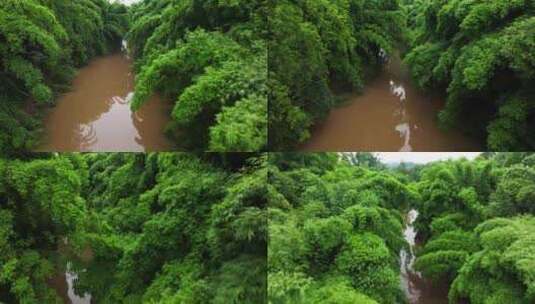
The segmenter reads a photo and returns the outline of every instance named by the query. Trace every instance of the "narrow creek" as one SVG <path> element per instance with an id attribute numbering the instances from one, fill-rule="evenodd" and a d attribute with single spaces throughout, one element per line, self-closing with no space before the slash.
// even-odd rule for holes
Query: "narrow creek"
<path id="1" fill-rule="evenodd" d="M 50 284 L 56 291 L 65 304 L 92 304 L 91 295 L 87 294 L 80 296 L 75 293 L 74 286 L 75 282 L 78 278 L 77 274 L 71 270 L 71 264 L 68 262 L 65 272 L 58 273 L 57 275 L 50 280 Z"/>
<path id="2" fill-rule="evenodd" d="M 438 128 L 437 114 L 444 105 L 444 100 L 435 96 L 427 95 L 415 88 L 411 83 L 411 79 L 406 67 L 402 66 L 399 56 L 394 56 L 387 59 L 385 66 L 381 74 L 366 86 L 362 94 L 353 93 L 341 96 L 346 102 L 341 107 L 334 108 L 326 120 L 313 128 L 311 139 L 301 146 L 301 151 L 400 151 L 404 152 L 417 151 L 480 151 L 484 148 L 482 144 L 466 136 L 459 131 L 444 131 Z"/>
<path id="3" fill-rule="evenodd" d="M 404 232 L 404 237 L 409 245 L 409 250 L 402 249 L 400 253 L 401 267 L 401 282 L 402 288 L 410 304 L 448 304 L 448 287 L 447 283 L 433 283 L 423 277 L 422 274 L 414 270 L 413 266 L 416 258 L 415 254 L 415 250 L 418 245 L 416 241 L 417 232 L 414 227 L 413 224 L 418 216 L 417 210 L 411 210 L 407 215 L 406 220 L 406 224 Z"/>
<path id="4" fill-rule="evenodd" d="M 75 286 L 80 274 L 78 273 L 87 271 L 87 267 L 93 264 L 94 254 L 92 248 L 88 246 L 83 249 L 79 254 L 75 254 L 68 239 L 64 238 L 63 242 L 59 244 L 57 251 L 52 253 L 52 257 L 55 262 L 56 273 L 48 281 L 49 286 L 53 288 L 61 300 L 66 304 L 94 304 L 91 295 L 87 293 L 80 295 L 75 292 Z"/>
<path id="5" fill-rule="evenodd" d="M 165 126 L 170 118 L 170 103 L 166 102 L 157 96 L 153 96 L 138 112 L 133 113 L 129 105 L 134 93 L 134 77 L 131 60 L 123 52 L 93 59 L 86 67 L 80 69 L 73 83 L 70 91 L 60 97 L 55 107 L 51 109 L 44 119 L 45 131 L 45 137 L 37 150 L 43 152 L 95 151 L 99 152 L 128 151 L 132 152 L 155 151 L 167 151 L 172 149 L 172 144 L 164 134 Z"/>

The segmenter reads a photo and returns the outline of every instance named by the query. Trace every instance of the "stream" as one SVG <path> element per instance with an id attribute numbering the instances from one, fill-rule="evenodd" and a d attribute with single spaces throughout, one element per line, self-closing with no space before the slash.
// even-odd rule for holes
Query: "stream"
<path id="1" fill-rule="evenodd" d="M 129 104 L 134 95 L 134 74 L 132 70 L 132 61 L 123 52 L 93 59 L 86 67 L 81 68 L 73 82 L 70 92 L 60 96 L 55 107 L 51 109 L 44 119 L 45 137 L 36 151 L 43 152 L 61 152 L 84 151 L 108 152 L 121 151 L 136 152 L 151 151 L 167 151 L 172 150 L 172 144 L 164 134 L 165 127 L 170 118 L 171 105 L 155 95 L 143 105 L 141 109 L 135 113 L 131 111 Z"/>
<path id="2" fill-rule="evenodd" d="M 401 267 L 401 282 L 402 288 L 410 304 L 448 304 L 448 292 L 449 286 L 446 282 L 433 283 L 422 277 L 421 273 L 415 271 L 413 267 L 415 259 L 415 249 L 418 245 L 416 241 L 416 236 L 417 232 L 414 227 L 413 224 L 418 216 L 417 210 L 412 210 L 407 214 L 406 225 L 404 232 L 404 237 L 409 245 L 409 250 L 402 249 L 400 253 Z"/>
<path id="3" fill-rule="evenodd" d="M 439 129 L 437 116 L 444 103 L 441 98 L 425 94 L 418 90 L 412 85 L 409 73 L 401 63 L 399 56 L 395 56 L 390 58 L 385 56 L 385 66 L 381 74 L 366 86 L 362 94 L 352 93 L 340 97 L 346 101 L 343 105 L 332 110 L 327 119 L 313 128 L 311 138 L 301 146 L 301 150 L 308 151 L 386 151 L 396 152 L 425 151 L 481 151 L 485 146 L 457 130 L 445 131 Z"/>
<path id="4" fill-rule="evenodd" d="M 59 273 L 54 277 L 50 280 L 50 284 L 56 291 L 65 304 L 92 304 L 90 295 L 86 294 L 83 296 L 76 295 L 74 288 L 74 284 L 78 277 L 76 273 L 71 270 L 71 265 L 69 262 L 66 267 L 66 271 Z"/>

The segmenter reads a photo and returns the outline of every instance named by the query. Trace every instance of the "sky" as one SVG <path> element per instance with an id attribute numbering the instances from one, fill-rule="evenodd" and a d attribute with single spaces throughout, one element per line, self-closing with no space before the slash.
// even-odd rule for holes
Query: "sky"
<path id="1" fill-rule="evenodd" d="M 389 163 L 410 162 L 422 164 L 435 161 L 451 159 L 458 159 L 464 157 L 468 159 L 475 159 L 481 152 L 380 152 L 376 155 L 384 162 Z"/>
<path id="2" fill-rule="evenodd" d="M 117 2 L 121 2 L 128 5 L 129 4 L 130 4 L 140 1 L 138 0 L 114 0 Z"/>

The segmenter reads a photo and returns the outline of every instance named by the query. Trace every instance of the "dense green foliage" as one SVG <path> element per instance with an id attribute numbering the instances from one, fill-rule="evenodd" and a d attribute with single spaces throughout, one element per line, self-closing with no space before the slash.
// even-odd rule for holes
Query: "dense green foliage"
<path id="1" fill-rule="evenodd" d="M 43 155 L 41 160 L 0 160 L 0 299 L 9 303 L 61 303 L 54 290 L 46 282 L 62 269 L 57 257 L 62 247 L 68 247 L 74 254 L 72 269 L 78 273 L 74 290 L 79 294 L 90 293 L 95 303 L 266 303 L 266 263 L 267 230 L 266 207 L 270 194 L 266 185 L 267 170 L 265 157 L 250 155 L 213 155 L 169 154 L 96 154 L 49 156 Z"/>
<path id="2" fill-rule="evenodd" d="M 334 97 L 333 90 L 339 91 L 350 88 L 357 91 L 362 88 L 366 79 L 382 64 L 383 55 L 392 55 L 400 50 L 417 85 L 431 94 L 436 92 L 446 96 L 447 101 L 439 116 L 440 125 L 445 128 L 459 128 L 481 142 L 486 142 L 490 151 L 527 151 L 535 148 L 535 138 L 531 131 L 535 126 L 534 86 L 535 4 L 532 0 L 493 0 L 485 1 L 463 0 L 399 0 L 366 1 L 356 0 L 321 1 L 298 1 L 282 0 L 274 2 L 269 21 L 271 35 L 269 39 L 269 104 L 269 143 L 273 150 L 285 150 L 293 148 L 310 137 L 309 130 L 315 124 L 322 121 L 340 98 Z"/>
<path id="3" fill-rule="evenodd" d="M 392 54 L 401 35 L 402 14 L 396 0 L 375 1 L 357 0 L 309 0 L 299 1 L 282 0 L 274 1 L 269 20 L 270 33 L 269 44 L 269 143 L 271 150 L 283 150 L 297 145 L 310 137 L 309 128 L 326 116 L 336 103 L 331 87 L 347 87 L 357 90 L 362 89 L 366 77 L 372 74 L 382 64 L 381 49 Z"/>
<path id="4" fill-rule="evenodd" d="M 0 300 L 7 303 L 62 303 L 53 291 L 47 285 L 47 279 L 54 275 L 54 266 L 49 256 L 50 252 L 55 251 L 64 238 L 76 240 L 84 226 L 83 219 L 86 212 L 86 204 L 80 194 L 84 183 L 81 177 L 76 171 L 81 163 L 77 156 L 72 157 L 52 158 L 29 162 L 0 160 Z"/>
<path id="5" fill-rule="evenodd" d="M 418 253 L 415 267 L 427 277 L 434 279 L 445 279 L 452 283 L 449 296 L 451 304 L 466 299 L 473 303 L 480 304 L 503 303 L 533 303 L 535 299 L 533 273 L 535 245 L 534 241 L 535 217 L 534 201 L 535 193 L 535 165 L 533 156 L 526 153 L 518 154 L 508 154 L 504 153 L 480 158 L 474 161 L 456 161 L 442 162 L 425 167 L 421 173 L 421 178 L 416 187 L 421 196 L 421 202 L 415 206 L 421 213 L 416 222 L 420 238 L 425 241 L 425 246 Z"/>
<path id="6" fill-rule="evenodd" d="M 38 118 L 44 107 L 54 104 L 54 94 L 64 90 L 74 73 L 74 69 L 84 64 L 92 57 L 120 46 L 120 40 L 127 28 L 126 8 L 118 3 L 111 4 L 105 0 L 82 0 L 78 1 L 62 0 L 3 0 L 0 5 L 0 153 L 5 154 L 32 149 L 37 140 L 37 132 L 40 126 Z"/>
<path id="7" fill-rule="evenodd" d="M 401 181 L 388 172 L 355 166 L 333 154 L 281 154 L 270 154 L 269 179 L 269 191 L 274 193 L 273 198 L 269 203 L 268 287 L 268 296 L 270 303 L 400 303 L 404 302 L 399 279 L 399 251 L 406 246 L 402 233 L 403 220 L 401 214 L 415 198 L 414 193 Z"/>
<path id="8" fill-rule="evenodd" d="M 407 303 L 400 285 L 400 253 L 406 246 L 402 229 L 405 224 L 401 215 L 411 209 L 417 209 L 419 214 L 414 224 L 420 246 L 416 247 L 415 271 L 419 271 L 425 279 L 449 284 L 449 302 L 453 304 L 463 303 L 486 304 L 509 303 L 526 304 L 535 302 L 535 208 L 535 155 L 528 153 L 485 153 L 474 160 L 461 159 L 437 162 L 409 168 L 405 165 L 380 164 L 374 155 L 367 153 L 321 154 L 275 153 L 270 155 L 269 168 L 269 190 L 275 199 L 269 202 L 268 284 L 268 300 L 273 303 Z"/>
<path id="9" fill-rule="evenodd" d="M 267 47 L 265 42 L 267 5 L 264 0 L 211 1 L 199 0 L 164 0 L 150 1 L 146 0 L 134 6 L 132 10 L 133 25 L 127 37 L 139 73 L 136 79 L 136 93 L 131 107 L 136 111 L 155 91 L 174 101 L 171 124 L 167 131 L 183 148 L 216 151 L 256 151 L 265 149 L 267 144 Z"/>
<path id="10" fill-rule="evenodd" d="M 447 96 L 447 104 L 440 114 L 440 121 L 444 127 L 453 127 L 462 123 L 464 130 L 487 140 L 489 149 L 503 151 L 530 150 L 535 147 L 535 137 L 531 131 L 535 126 L 533 118 L 535 114 L 533 85 L 535 81 L 535 58 L 533 50 L 535 46 L 535 3 L 530 0 L 491 0 L 487 1 L 457 0 L 452 1 L 435 0 L 431 1 L 404 1 L 411 5 L 406 8 L 411 12 L 409 20 L 412 49 L 405 58 L 418 85 L 425 89 L 443 91 Z"/>

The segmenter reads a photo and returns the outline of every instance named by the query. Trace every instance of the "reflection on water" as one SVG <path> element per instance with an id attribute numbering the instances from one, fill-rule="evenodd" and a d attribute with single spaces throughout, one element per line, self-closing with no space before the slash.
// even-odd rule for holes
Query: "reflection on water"
<path id="1" fill-rule="evenodd" d="M 418 216 L 418 212 L 416 210 L 412 210 L 407 214 L 406 225 L 404 232 L 404 237 L 409 245 L 409 250 L 402 249 L 400 253 L 401 269 L 401 286 L 410 304 L 448 304 L 448 286 L 447 282 L 433 283 L 422 277 L 421 273 L 414 270 L 413 267 L 416 257 L 414 253 L 414 249 L 416 246 L 416 235 L 417 233 L 413 225 L 414 222 Z"/>
<path id="2" fill-rule="evenodd" d="M 410 126 L 408 122 L 405 122 L 398 125 L 397 125 L 395 129 L 400 133 L 400 137 L 404 139 L 404 144 L 400 150 L 400 152 L 410 152 L 412 151 L 412 147 L 410 146 L 411 130 Z"/>
<path id="3" fill-rule="evenodd" d="M 121 46 L 121 50 L 125 55 L 127 59 L 130 59 L 130 52 L 128 46 L 128 42 L 126 40 L 122 40 Z"/>
<path id="4" fill-rule="evenodd" d="M 81 69 L 74 81 L 70 92 L 60 97 L 56 105 L 45 118 L 46 135 L 38 151 L 152 151 L 162 151 L 171 150 L 172 146 L 164 134 L 165 125 L 169 121 L 170 105 L 162 100 L 157 96 L 152 97 L 136 114 L 131 111 L 129 104 L 134 95 L 134 77 L 131 67 L 131 62 L 122 53 L 94 59 L 88 66 Z"/>
<path id="5" fill-rule="evenodd" d="M 325 122 L 319 124 L 312 132 L 312 138 L 301 147 L 305 151 L 454 151 L 480 151 L 484 146 L 458 131 L 445 132 L 438 127 L 437 116 L 444 103 L 442 99 L 432 96 L 427 96 L 413 87 L 407 71 L 401 66 L 401 62 L 398 56 L 390 57 L 382 49 L 379 55 L 385 63 L 385 67 L 380 76 L 366 86 L 363 94 L 349 94 L 343 97 L 348 100 L 348 104 L 333 110 Z"/>
<path id="6" fill-rule="evenodd" d="M 398 85 L 392 80 L 390 80 L 390 90 L 393 95 L 399 98 L 399 110 L 395 112 L 400 116 L 400 122 L 395 128 L 396 131 L 399 132 L 400 136 L 403 140 L 403 145 L 399 151 L 402 152 L 411 152 L 412 148 L 410 144 L 411 136 L 411 126 L 407 114 L 405 107 L 406 95 L 406 91 L 403 85 Z"/>
<path id="7" fill-rule="evenodd" d="M 92 304 L 91 295 L 86 293 L 82 296 L 76 294 L 74 286 L 76 281 L 78 280 L 78 274 L 71 270 L 71 262 L 67 263 L 67 267 L 66 271 L 57 274 L 57 275 L 50 279 L 49 284 L 56 292 L 63 302 L 67 304 Z"/>
<path id="8" fill-rule="evenodd" d="M 84 275 L 87 271 L 86 267 L 91 265 L 94 257 L 93 251 L 88 245 L 81 251 L 77 253 L 74 252 L 67 238 L 63 238 L 63 242 L 59 244 L 58 249 L 52 256 L 55 261 L 56 275 L 49 279 L 49 286 L 53 288 L 65 304 L 92 304 L 92 296 L 87 292 L 81 290 L 88 290 L 80 287 L 80 275 Z"/>
<path id="9" fill-rule="evenodd" d="M 81 297 L 75 294 L 74 289 L 74 282 L 78 279 L 78 275 L 75 273 L 71 271 L 71 263 L 67 264 L 67 271 L 65 274 L 68 287 L 68 294 L 67 292 L 68 297 L 72 304 L 91 304 L 91 297 L 89 294 L 85 294 Z"/>

